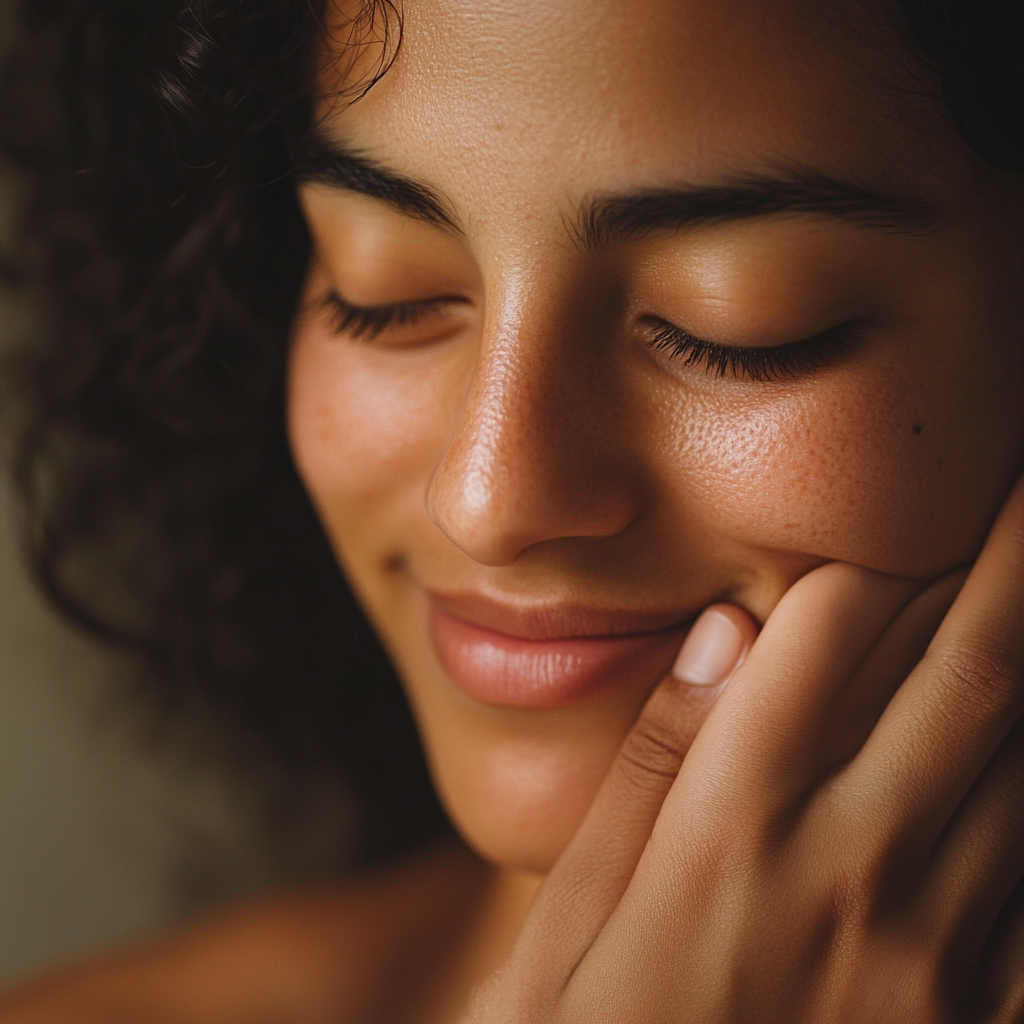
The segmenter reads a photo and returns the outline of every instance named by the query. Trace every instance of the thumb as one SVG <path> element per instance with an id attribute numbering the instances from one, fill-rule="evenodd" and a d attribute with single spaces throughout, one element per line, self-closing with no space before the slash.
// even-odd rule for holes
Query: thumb
<path id="1" fill-rule="evenodd" d="M 565 956 L 552 959 L 547 966 L 557 971 L 556 960 L 574 965 L 594 940 L 623 895 L 647 843 L 667 793 L 674 782 L 689 747 L 719 694 L 757 639 L 758 626 L 748 613 L 733 605 L 719 604 L 707 608 L 690 629 L 671 674 L 657 686 L 623 743 L 581 827 L 540 890 L 521 934 L 521 942 L 536 949 L 559 949 Z"/>

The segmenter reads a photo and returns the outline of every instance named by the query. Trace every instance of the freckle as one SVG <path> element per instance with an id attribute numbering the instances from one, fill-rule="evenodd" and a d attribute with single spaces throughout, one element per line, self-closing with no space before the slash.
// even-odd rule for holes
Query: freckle
<path id="1" fill-rule="evenodd" d="M 912 433 L 915 435 L 920 435 L 923 429 L 922 425 L 917 424 L 912 427 Z"/>

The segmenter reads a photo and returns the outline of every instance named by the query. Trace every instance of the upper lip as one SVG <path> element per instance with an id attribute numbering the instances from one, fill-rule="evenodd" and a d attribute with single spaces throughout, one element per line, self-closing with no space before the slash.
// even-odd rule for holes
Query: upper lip
<path id="1" fill-rule="evenodd" d="M 693 613 L 682 613 L 677 609 L 629 609 L 601 607 L 566 601 L 543 603 L 507 602 L 476 592 L 442 592 L 428 590 L 429 599 L 440 611 L 477 627 L 518 639 L 537 642 L 558 640 L 611 638 L 671 631 L 685 626 L 693 617 Z"/>

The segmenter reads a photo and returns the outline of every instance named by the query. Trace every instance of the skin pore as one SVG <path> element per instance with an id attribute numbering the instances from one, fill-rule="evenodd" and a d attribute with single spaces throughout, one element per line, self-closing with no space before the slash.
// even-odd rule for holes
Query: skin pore
<path id="1" fill-rule="evenodd" d="M 800 580 L 804 604 L 783 605 L 782 623 L 817 637 L 821 660 L 841 662 L 862 610 L 901 600 L 974 557 L 1024 462 L 1024 205 L 1021 186 L 971 157 L 885 4 L 815 0 L 587 0 L 405 0 L 401 46 L 387 74 L 354 104 L 341 101 L 331 39 L 347 37 L 343 18 L 326 33 L 318 145 L 297 186 L 314 249 L 293 338 L 288 377 L 288 425 L 295 460 L 339 559 L 405 683 L 445 807 L 471 850 L 439 849 L 330 893 L 289 898 L 219 920 L 176 941 L 28 997 L 18 1021 L 57 1019 L 53 1006 L 130 1008 L 132 1020 L 249 1020 L 272 1005 L 282 1020 L 452 1021 L 513 945 L 538 885 L 570 845 L 642 708 L 671 669 L 689 628 L 709 607 L 723 602 L 746 644 Z M 692 686 L 675 695 L 674 741 L 707 757 L 714 688 Z M 593 657 L 603 638 L 631 648 L 576 693 L 570 669 L 525 686 L 514 667 Z M 485 648 L 514 666 L 504 690 L 464 652 Z M 770 639 L 795 658 L 783 696 L 812 677 L 780 624 Z M 849 566 L 872 581 L 844 606 Z M 608 947 L 605 975 L 625 961 L 621 945 Z M 603 817 L 586 819 L 600 840 Z"/>

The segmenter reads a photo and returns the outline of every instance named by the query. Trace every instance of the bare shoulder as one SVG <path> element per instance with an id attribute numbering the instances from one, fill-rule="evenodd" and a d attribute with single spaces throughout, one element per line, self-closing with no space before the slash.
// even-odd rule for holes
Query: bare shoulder
<path id="1" fill-rule="evenodd" d="M 130 951 L 82 964 L 29 983 L 0 998 L 0 1024 L 215 1024 L 320 1024 L 391 1018 L 398 1005 L 414 1000 L 417 986 L 427 985 L 449 945 L 454 946 L 486 885 L 486 868 L 462 847 L 451 843 L 429 849 L 395 866 L 342 883 L 283 894 L 225 911 L 178 934 Z"/>

